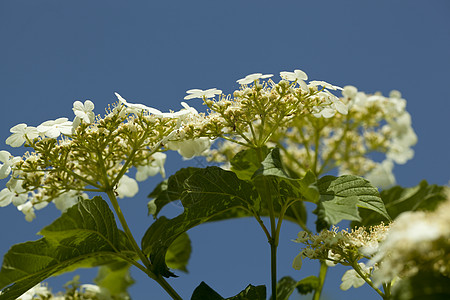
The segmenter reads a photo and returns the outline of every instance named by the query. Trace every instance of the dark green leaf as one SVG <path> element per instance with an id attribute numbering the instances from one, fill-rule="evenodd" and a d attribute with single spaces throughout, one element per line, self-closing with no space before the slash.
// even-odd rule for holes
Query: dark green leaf
<path id="1" fill-rule="evenodd" d="M 297 285 L 297 281 L 292 278 L 293 277 L 285 276 L 278 281 L 277 286 L 277 300 L 288 300 L 290 296 L 293 292 L 295 289 Z M 273 298 L 274 297 L 269 298 L 272 300 Z"/>
<path id="2" fill-rule="evenodd" d="M 202 283 L 195 289 L 191 298 L 191 300 L 224 300 L 224 298 L 222 297 L 204 282 L 200 282 Z"/>
<path id="3" fill-rule="evenodd" d="M 161 182 L 148 196 L 149 198 L 153 198 L 148 204 L 148 213 L 152 215 L 156 218 L 159 213 L 164 206 L 169 203 L 181 199 L 181 194 L 184 189 L 184 181 L 197 171 L 201 169 L 198 168 L 189 167 L 187 168 L 183 168 L 178 171 L 167 179 Z"/>
<path id="4" fill-rule="evenodd" d="M 415 187 L 405 188 L 396 186 L 381 192 L 381 197 L 390 216 L 394 219 L 401 213 L 407 211 L 433 211 L 441 201 L 446 200 L 445 189 L 443 186 L 433 185 L 429 185 L 425 180 Z M 368 210 L 360 210 L 362 222 L 355 222 L 351 225 L 358 226 L 371 226 L 379 224 L 386 220 L 378 214 Z"/>
<path id="5" fill-rule="evenodd" d="M 233 297 L 228 298 L 225 300 L 265 300 L 266 298 L 266 287 L 262 285 L 258 286 L 248 285 L 246 289 L 241 292 L 237 295 Z"/>
<path id="6" fill-rule="evenodd" d="M 392 293 L 392 300 L 412 300 L 418 299 L 435 300 L 450 299 L 450 278 L 432 271 L 425 271 L 421 270 L 415 275 L 411 277 L 407 277 L 395 283 Z"/>
<path id="7" fill-rule="evenodd" d="M 252 177 L 253 178 L 254 178 L 261 175 L 268 176 L 273 176 L 280 177 L 288 179 L 290 179 L 290 178 L 284 170 L 282 164 L 281 158 L 280 156 L 280 152 L 278 148 L 275 148 L 270 151 L 261 164 L 260 169 L 256 170 Z"/>
<path id="8" fill-rule="evenodd" d="M 119 299 L 129 298 L 129 295 L 127 291 L 128 287 L 132 285 L 134 281 L 131 276 L 129 270 L 131 265 L 128 263 L 123 261 L 119 261 L 114 263 L 102 266 L 100 266 L 98 272 L 97 276 L 93 281 L 99 286 L 105 288 L 114 296 Z"/>
<path id="9" fill-rule="evenodd" d="M 19 296 L 38 283 L 51 276 L 83 267 L 91 267 L 111 263 L 125 257 L 134 258 L 134 253 L 124 237 L 124 233 L 118 230 L 113 214 L 110 210 L 107 203 L 98 196 L 93 199 L 81 201 L 76 205 L 69 209 L 50 225 L 39 232 L 45 237 L 40 240 L 14 245 L 5 256 L 0 274 L 0 288 L 8 287 L 3 290 L 0 299 L 11 299 Z"/>
<path id="10" fill-rule="evenodd" d="M 318 288 L 320 282 L 318 277 L 314 276 L 310 276 L 300 280 L 297 284 L 297 289 L 300 294 L 305 295 L 312 292 Z"/>
<path id="11" fill-rule="evenodd" d="M 237 207 L 249 210 L 259 210 L 259 205 L 258 196 L 255 189 L 250 183 L 241 180 L 232 172 L 223 170 L 217 167 L 209 167 L 204 169 L 200 169 L 185 180 L 185 189 L 181 197 L 181 201 L 184 207 L 184 212 L 180 215 L 170 220 L 162 217 L 157 220 L 149 227 L 142 240 L 142 248 L 145 254 L 149 256 L 155 268 L 156 274 L 160 274 L 167 277 L 175 275 L 168 270 L 166 265 L 165 258 L 166 253 L 169 247 L 177 237 L 191 228 L 203 223 L 215 216 Z"/>
<path id="12" fill-rule="evenodd" d="M 179 236 L 175 240 L 170 246 L 166 254 L 166 263 L 169 267 L 173 269 L 177 269 L 185 272 L 189 272 L 186 267 L 188 263 L 192 249 L 191 246 L 191 242 L 187 233 L 184 233 Z"/>
<path id="13" fill-rule="evenodd" d="M 258 158 L 258 154 L 256 149 L 247 149 L 241 151 L 234 156 L 230 161 L 231 169 L 239 178 L 243 180 L 247 180 L 251 179 L 253 175 L 261 166 L 260 159 Z M 262 153 L 264 158 L 268 153 L 267 147 L 259 149 Z"/>
<path id="14" fill-rule="evenodd" d="M 271 194 L 272 202 L 275 199 L 282 205 L 288 201 L 295 199 L 300 200 L 304 200 L 317 203 L 319 196 L 318 190 L 315 185 L 316 179 L 313 173 L 309 171 L 302 179 L 296 179 L 290 178 L 284 170 L 281 162 L 280 153 L 278 147 L 271 150 L 262 163 L 260 168 L 256 171 L 252 178 L 255 185 L 261 195 Z"/>
<path id="15" fill-rule="evenodd" d="M 370 182 L 358 176 L 350 175 L 344 175 L 339 177 L 329 176 L 325 176 L 318 180 L 317 184 L 320 195 L 320 201 L 317 208 L 314 213 L 318 214 L 318 219 L 316 223 L 318 232 L 343 219 L 357 221 L 361 220 L 358 211 L 357 207 L 365 208 L 373 211 L 381 215 L 389 221 L 390 218 L 376 188 L 370 184 Z"/>

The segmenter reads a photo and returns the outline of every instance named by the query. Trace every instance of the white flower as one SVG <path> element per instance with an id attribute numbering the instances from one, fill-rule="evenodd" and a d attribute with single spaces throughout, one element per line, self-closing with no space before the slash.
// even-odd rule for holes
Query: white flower
<path id="1" fill-rule="evenodd" d="M 71 135 L 72 133 L 73 123 L 67 120 L 69 119 L 64 117 L 63 118 L 59 118 L 55 120 L 52 120 L 44 122 L 42 124 L 37 127 L 38 132 L 50 138 L 57 138 L 61 133 L 65 135 Z"/>
<path id="2" fill-rule="evenodd" d="M 338 86 L 335 86 L 324 81 L 310 81 L 308 85 L 309 86 L 321 86 L 327 89 L 336 90 L 342 90 L 344 89 Z"/>
<path id="3" fill-rule="evenodd" d="M 221 93 L 222 95 L 222 91 L 215 88 L 211 88 L 213 89 L 204 90 L 198 89 L 192 89 L 185 92 L 190 95 L 185 96 L 184 99 L 187 100 L 195 98 L 202 98 L 200 99 L 206 98 L 210 98 L 215 97 L 216 94 L 220 95 Z"/>
<path id="4" fill-rule="evenodd" d="M 48 299 L 46 298 L 52 295 L 51 294 L 47 287 L 48 286 L 43 285 L 40 283 L 39 283 L 20 296 L 17 300 L 27 300 L 38 299 L 34 297 L 37 296 L 42 296 L 38 298 L 40 299 L 44 298 Z"/>
<path id="5" fill-rule="evenodd" d="M 12 147 L 19 147 L 23 145 L 27 138 L 31 140 L 36 139 L 39 135 L 39 134 L 36 128 L 37 127 L 27 126 L 27 124 L 21 123 L 11 128 L 9 132 L 14 133 L 6 139 L 6 144 L 10 145 Z"/>
<path id="6" fill-rule="evenodd" d="M 168 148 L 172 150 L 177 150 L 179 154 L 185 158 L 185 159 L 189 159 L 195 156 L 199 155 L 209 148 L 211 143 L 209 138 L 205 137 L 201 137 L 196 139 L 180 141 L 172 141 L 168 142 Z"/>
<path id="7" fill-rule="evenodd" d="M 34 210 L 33 204 L 29 201 L 25 203 L 18 206 L 17 209 L 20 211 L 25 214 L 25 219 L 29 222 L 31 222 L 36 216 Z"/>
<path id="8" fill-rule="evenodd" d="M 318 117 L 330 118 L 334 116 L 338 112 L 344 115 L 348 114 L 348 110 L 347 105 L 342 102 L 339 98 L 327 91 L 318 92 L 318 96 L 322 97 L 324 102 L 319 106 L 314 107 L 315 112 L 313 113 L 315 117 L 320 118 Z"/>
<path id="9" fill-rule="evenodd" d="M 122 175 L 124 176 L 119 180 L 116 190 L 116 191 L 118 195 L 118 198 L 130 197 L 130 198 L 135 196 L 139 190 L 138 185 L 135 179 L 131 178 L 126 175 Z"/>
<path id="10" fill-rule="evenodd" d="M 286 71 L 280 72 L 280 77 L 286 80 L 291 81 L 296 81 L 304 91 L 308 91 L 309 90 L 307 84 L 303 81 L 305 80 L 309 79 L 308 78 L 307 74 L 301 70 L 297 69 L 293 71 L 295 72 L 288 72 Z"/>
<path id="11" fill-rule="evenodd" d="M 95 115 L 93 111 L 94 107 L 95 107 L 93 102 L 89 100 L 85 100 L 84 104 L 80 101 L 75 101 L 73 104 L 73 110 L 76 116 L 78 117 L 86 123 L 89 124 L 93 122 L 95 118 Z"/>
<path id="12" fill-rule="evenodd" d="M 342 278 L 342 282 L 340 286 L 340 289 L 345 291 L 346 290 L 350 289 L 352 287 L 356 288 L 360 287 L 365 284 L 365 280 L 353 269 L 349 269 L 351 270 L 346 271 L 343 276 Z M 363 273 L 368 274 L 366 275 L 370 274 L 370 268 L 368 268 L 363 264 L 365 263 L 358 263 L 361 268 Z"/>
<path id="13" fill-rule="evenodd" d="M 84 297 L 82 298 L 90 299 L 107 300 L 111 300 L 113 299 L 110 294 L 110 293 L 106 288 L 91 284 L 84 284 L 80 286 L 80 290 L 82 291 Z"/>
<path id="14" fill-rule="evenodd" d="M 133 113 L 137 113 L 143 110 L 147 111 L 151 114 L 161 117 L 163 114 L 162 112 L 154 108 L 152 108 L 142 104 L 138 104 L 128 103 L 121 95 L 116 92 L 115 94 L 119 101 L 119 103 L 120 103 L 128 108 L 130 108 Z"/>
<path id="15" fill-rule="evenodd" d="M 81 195 L 76 191 L 71 190 L 58 196 L 58 197 L 53 199 L 52 202 L 55 204 L 56 208 L 62 212 L 65 212 L 66 210 L 79 202 L 79 197 L 88 198 L 87 194 L 84 193 Z"/>
<path id="16" fill-rule="evenodd" d="M 16 206 L 20 205 L 26 202 L 28 197 L 26 194 L 17 194 L 14 192 L 12 192 L 9 188 L 5 188 L 0 191 L 0 207 L 8 206 L 11 202 Z"/>
<path id="17" fill-rule="evenodd" d="M 273 74 L 264 74 L 264 75 L 261 73 L 256 73 L 248 75 L 247 76 L 243 78 L 236 81 L 238 83 L 242 85 L 247 84 L 253 83 L 256 80 L 269 78 L 273 76 Z"/>
<path id="18" fill-rule="evenodd" d="M 396 181 L 392 171 L 394 166 L 392 160 L 387 159 L 380 163 L 373 169 L 367 174 L 364 177 L 368 180 L 375 186 L 383 189 L 388 188 L 395 185 Z"/>
<path id="19" fill-rule="evenodd" d="M 300 270 L 302 266 L 302 260 L 305 256 L 303 252 L 303 251 L 299 253 L 294 259 L 292 266 L 295 270 Z"/>
<path id="20" fill-rule="evenodd" d="M 0 150 L 0 162 L 4 163 L 0 165 L 0 179 L 4 179 L 5 178 L 9 175 L 11 171 L 11 167 L 20 161 L 21 161 L 21 157 L 14 157 L 7 151 L 2 150 L 1 152 Z"/>
<path id="21" fill-rule="evenodd" d="M 0 207 L 4 207 L 8 205 L 12 202 L 12 198 L 14 197 L 14 193 L 13 193 L 7 188 L 5 188 L 0 191 Z"/>
<path id="22" fill-rule="evenodd" d="M 347 85 L 349 86 L 344 86 L 343 90 L 342 91 L 342 95 L 347 98 L 351 99 L 355 98 L 358 92 L 357 88 L 353 86 Z"/>
<path id="23" fill-rule="evenodd" d="M 157 152 L 152 155 L 153 159 L 148 165 L 142 166 L 138 166 L 137 168 L 136 179 L 138 181 L 143 181 L 147 179 L 147 178 L 151 176 L 155 176 L 158 172 L 160 173 L 162 177 L 165 177 L 165 173 L 164 164 L 167 156 L 165 153 Z"/>

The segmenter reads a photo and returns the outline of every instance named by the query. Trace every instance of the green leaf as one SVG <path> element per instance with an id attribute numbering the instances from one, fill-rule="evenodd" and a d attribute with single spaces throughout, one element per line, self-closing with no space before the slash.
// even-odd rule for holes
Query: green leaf
<path id="1" fill-rule="evenodd" d="M 135 255 L 129 244 L 127 243 L 123 232 L 119 231 L 115 223 L 114 215 L 110 210 L 107 203 L 98 196 L 90 200 L 82 200 L 76 205 L 69 209 L 50 225 L 39 232 L 45 237 L 40 240 L 14 245 L 4 257 L 3 263 L 0 273 L 0 288 L 5 288 L 0 295 L 0 299 L 11 299 L 19 296 L 38 283 L 51 276 L 73 270 L 82 267 L 91 267 L 110 263 L 125 258 L 132 259 Z"/>
<path id="2" fill-rule="evenodd" d="M 100 266 L 98 272 L 97 277 L 93 280 L 99 286 L 105 288 L 114 296 L 121 299 L 129 298 L 129 295 L 127 291 L 128 287 L 132 285 L 134 281 L 130 274 L 129 270 L 131 265 L 128 263 L 123 261 L 118 261 L 108 265 Z"/>
<path id="3" fill-rule="evenodd" d="M 245 289 L 235 296 L 231 297 L 225 299 L 222 297 L 204 282 L 200 282 L 202 283 L 195 289 L 193 294 L 191 300 L 266 300 L 266 289 L 264 285 L 258 286 L 248 285 Z"/>
<path id="4" fill-rule="evenodd" d="M 186 267 L 188 263 L 192 249 L 191 246 L 191 242 L 187 233 L 183 233 L 175 239 L 175 241 L 170 245 L 168 250 L 166 254 L 166 263 L 169 267 L 173 269 L 177 269 L 185 272 L 189 272 Z"/>
<path id="5" fill-rule="evenodd" d="M 300 294 L 305 295 L 312 292 L 318 288 L 320 282 L 318 277 L 314 276 L 309 276 L 297 282 L 297 289 Z"/>
<path id="6" fill-rule="evenodd" d="M 170 220 L 163 217 L 159 218 L 149 227 L 142 240 L 142 248 L 145 254 L 149 255 L 155 270 L 156 274 L 160 274 L 166 277 L 175 276 L 166 266 L 165 258 L 167 250 L 176 238 L 188 230 L 207 221 L 211 218 L 227 211 L 231 209 L 239 207 L 250 211 L 259 209 L 259 200 L 255 189 L 251 184 L 238 178 L 233 172 L 223 170 L 217 167 L 208 167 L 204 169 L 200 169 L 194 173 L 185 181 L 184 185 L 185 189 L 181 196 L 181 201 L 184 207 L 184 212 L 178 216 Z"/>
<path id="7" fill-rule="evenodd" d="M 450 278 L 446 276 L 430 271 L 420 270 L 416 275 L 399 280 L 394 285 L 391 299 L 396 300 L 403 300 L 420 299 L 433 300 L 450 299 Z"/>
<path id="8" fill-rule="evenodd" d="M 292 278 L 293 277 L 285 276 L 278 281 L 277 286 L 277 300 L 288 300 L 290 296 L 293 292 L 295 289 L 297 285 L 297 281 Z M 270 300 L 274 298 L 271 296 Z"/>
<path id="9" fill-rule="evenodd" d="M 276 197 L 278 201 L 281 205 L 293 199 L 311 201 L 309 202 L 317 203 L 319 198 L 319 193 L 317 187 L 315 186 L 316 178 L 312 172 L 307 172 L 303 178 L 299 179 L 290 178 L 283 168 L 279 148 L 275 148 L 271 150 L 262 163 L 260 168 L 254 173 L 252 179 L 260 194 L 270 193 L 272 197 Z"/>
<path id="10" fill-rule="evenodd" d="M 224 298 L 222 297 L 204 282 L 202 281 L 199 286 L 195 289 L 191 298 L 191 300 L 224 300 Z"/>
<path id="11" fill-rule="evenodd" d="M 246 288 L 237 295 L 226 299 L 227 300 L 265 300 L 266 298 L 266 287 L 263 285 L 258 286 L 248 285 Z"/>
<path id="12" fill-rule="evenodd" d="M 181 198 L 181 194 L 184 189 L 184 181 L 201 168 L 187 167 L 189 168 L 183 168 L 178 171 L 167 179 L 161 182 L 148 196 L 150 198 L 154 198 L 148 204 L 148 214 L 153 215 L 155 219 L 159 213 L 164 206 L 173 201 L 179 200 Z"/>
<path id="13" fill-rule="evenodd" d="M 429 185 L 424 179 L 420 184 L 414 187 L 404 188 L 400 186 L 396 186 L 381 192 L 381 197 L 390 216 L 394 219 L 401 213 L 407 211 L 433 211 L 439 203 L 446 199 L 445 186 Z M 361 210 L 362 222 L 353 222 L 352 226 L 371 226 L 379 224 L 385 220 L 380 215 L 369 210 Z"/>
<path id="14" fill-rule="evenodd" d="M 346 220 L 361 221 L 357 207 L 359 207 L 371 210 L 381 215 L 389 221 L 390 217 L 387 212 L 383 202 L 376 188 L 370 184 L 370 182 L 361 177 L 352 175 L 344 175 L 339 177 L 329 176 L 325 176 L 318 180 L 317 184 L 320 195 L 320 200 L 317 209 L 313 212 L 318 215 L 318 219 L 316 223 L 317 229 L 319 231 L 342 220 Z"/>
<path id="15" fill-rule="evenodd" d="M 231 166 L 231 170 L 242 180 L 247 180 L 251 179 L 253 175 L 261 166 L 258 156 L 257 149 L 250 149 L 242 150 L 233 157 L 230 162 Z M 262 147 L 264 148 L 259 149 L 265 157 L 268 153 L 267 147 Z"/>

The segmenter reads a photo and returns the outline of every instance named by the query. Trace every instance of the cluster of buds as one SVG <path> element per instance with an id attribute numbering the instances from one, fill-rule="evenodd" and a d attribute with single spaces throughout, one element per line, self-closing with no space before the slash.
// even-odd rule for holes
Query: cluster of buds
<path id="1" fill-rule="evenodd" d="M 216 120 L 221 134 L 228 133 L 232 134 L 233 138 L 225 137 L 225 141 L 216 149 L 208 152 L 209 159 L 220 162 L 227 162 L 238 152 L 248 147 L 277 146 L 284 152 L 283 158 L 286 166 L 291 166 L 291 171 L 301 176 L 311 169 L 316 175 L 324 174 L 336 168 L 340 174 L 351 174 L 365 176 L 380 187 L 387 187 L 396 183 L 392 173 L 393 163 L 403 164 L 413 157 L 414 153 L 411 147 L 418 141 L 411 124 L 411 119 L 406 109 L 406 102 L 397 91 L 392 91 L 388 98 L 378 93 L 371 95 L 360 92 L 352 85 L 341 88 L 322 81 L 311 81 L 306 84 L 307 75 L 299 70 L 294 72 L 280 72 L 282 80 L 276 83 L 271 80 L 260 81 L 272 75 L 252 74 L 239 81 L 242 85 L 231 97 L 222 97 L 217 101 L 205 100 Z M 374 152 L 386 154 L 386 159 L 382 162 L 376 162 L 368 156 Z M 339 90 L 343 93 L 340 98 L 333 93 Z"/>
<path id="2" fill-rule="evenodd" d="M 370 227 L 367 231 L 365 227 L 359 227 L 350 231 L 346 230 L 339 231 L 338 227 L 333 225 L 332 230 L 324 230 L 315 235 L 304 231 L 298 232 L 298 238 L 293 241 L 307 246 L 296 256 L 293 263 L 293 267 L 298 270 L 300 269 L 304 258 L 323 260 L 330 266 L 334 266 L 337 264 L 348 265 L 352 266 L 363 258 L 368 259 L 372 258 L 378 251 L 380 243 L 385 239 L 390 227 L 391 226 L 382 224 Z"/>

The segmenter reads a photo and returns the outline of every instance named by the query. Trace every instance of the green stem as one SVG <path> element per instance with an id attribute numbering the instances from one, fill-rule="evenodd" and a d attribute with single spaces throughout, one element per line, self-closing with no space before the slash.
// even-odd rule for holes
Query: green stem
<path id="1" fill-rule="evenodd" d="M 275 218 L 275 214 L 271 192 L 268 181 L 265 176 L 262 181 L 264 181 L 262 193 L 260 195 L 262 199 L 261 200 L 266 202 L 268 206 L 269 212 L 271 234 L 268 241 L 270 245 L 271 255 L 271 280 L 272 300 L 276 300 L 277 298 L 277 258 L 276 260 L 278 241 L 277 226 Z M 263 160 L 261 148 L 256 148 L 259 161 L 262 162 Z"/>
<path id="2" fill-rule="evenodd" d="M 151 278 L 157 282 L 173 299 L 178 300 L 183 300 L 177 293 L 167 282 L 161 275 L 157 275 L 152 272 L 152 267 L 151 263 L 141 250 L 133 236 L 125 219 L 113 190 L 109 188 L 106 192 L 118 217 L 124 231 L 133 248 L 145 266 L 147 271 L 145 273 Z"/>
<path id="3" fill-rule="evenodd" d="M 363 279 L 384 299 L 388 299 L 389 297 L 390 296 L 386 297 L 386 296 L 381 290 L 376 287 L 370 279 L 368 275 L 367 275 L 361 271 L 361 268 L 357 262 L 356 261 L 352 263 L 352 265 L 353 269 L 357 272 L 359 276 Z"/>
<path id="4" fill-rule="evenodd" d="M 133 236 L 131 232 L 119 205 L 115 194 L 113 190 L 109 188 L 106 192 L 118 217 L 124 231 L 127 237 L 136 253 L 139 257 L 146 268 L 151 269 L 151 264 L 148 258 L 144 255 Z"/>
<path id="5" fill-rule="evenodd" d="M 319 300 L 321 295 L 322 290 L 324 285 L 325 279 L 327 272 L 328 267 L 324 261 L 319 262 L 321 263 L 319 274 L 319 285 L 317 289 L 315 291 L 313 296 L 313 300 Z"/>

